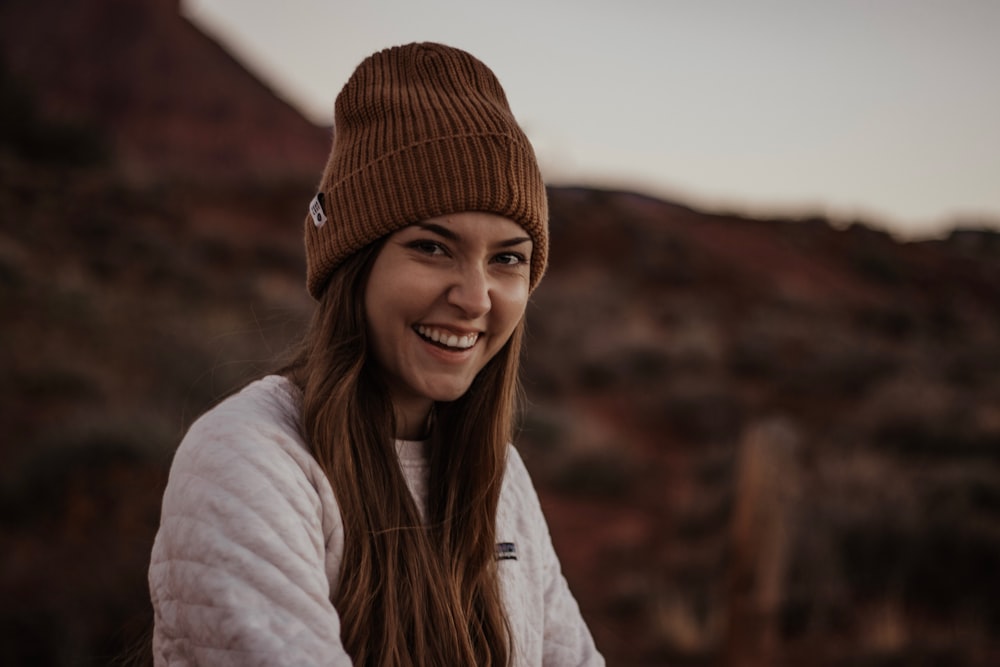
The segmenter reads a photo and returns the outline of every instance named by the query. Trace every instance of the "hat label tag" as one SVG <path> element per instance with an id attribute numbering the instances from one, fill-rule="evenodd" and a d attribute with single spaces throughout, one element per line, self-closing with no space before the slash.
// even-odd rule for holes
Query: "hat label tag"
<path id="1" fill-rule="evenodd" d="M 317 229 L 322 227 L 327 222 L 327 218 L 324 212 L 323 205 L 323 193 L 318 193 L 311 201 L 309 207 L 309 211 L 314 224 Z"/>

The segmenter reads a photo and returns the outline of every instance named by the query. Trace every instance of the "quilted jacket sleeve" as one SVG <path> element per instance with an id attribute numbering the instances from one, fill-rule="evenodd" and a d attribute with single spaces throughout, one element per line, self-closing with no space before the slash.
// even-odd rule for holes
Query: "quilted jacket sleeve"
<path id="1" fill-rule="evenodd" d="M 165 492 L 160 527 L 153 550 L 149 576 L 155 619 L 153 646 L 155 665 L 297 665 L 351 665 L 339 639 L 339 618 L 330 601 L 330 584 L 326 573 L 327 545 L 340 516 L 331 516 L 321 499 L 325 477 L 285 428 L 235 412 L 223 404 L 195 423 L 177 451 Z"/>
<path id="2" fill-rule="evenodd" d="M 573 666 L 604 667 L 605 661 L 595 646 L 592 636 L 581 615 L 578 604 L 569 589 L 565 578 L 562 574 L 559 563 L 549 541 L 547 548 L 551 554 L 546 567 L 547 584 L 545 590 L 545 605 L 546 609 L 545 626 L 543 639 L 544 665 L 554 667 Z"/>

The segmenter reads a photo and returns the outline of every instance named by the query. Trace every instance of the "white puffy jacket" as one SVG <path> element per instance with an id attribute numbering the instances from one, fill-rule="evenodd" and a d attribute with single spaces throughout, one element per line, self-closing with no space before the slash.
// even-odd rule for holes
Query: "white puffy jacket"
<path id="1" fill-rule="evenodd" d="M 201 417 L 191 428 L 176 453 L 164 497 L 160 527 L 152 551 L 149 580 L 155 619 L 153 646 L 155 665 L 295 665 L 345 666 L 352 664 L 341 643 L 339 617 L 330 600 L 338 584 L 344 539 L 340 513 L 329 482 L 303 442 L 297 428 L 299 392 L 285 377 L 270 376 L 254 382 Z M 517 451 L 511 448 L 497 516 L 497 539 L 514 545 L 499 563 L 501 587 L 514 641 L 514 665 L 523 666 L 604 665 L 563 577 L 533 486 Z M 421 512 L 425 496 L 427 469 L 420 442 L 397 442 L 403 472 Z"/>

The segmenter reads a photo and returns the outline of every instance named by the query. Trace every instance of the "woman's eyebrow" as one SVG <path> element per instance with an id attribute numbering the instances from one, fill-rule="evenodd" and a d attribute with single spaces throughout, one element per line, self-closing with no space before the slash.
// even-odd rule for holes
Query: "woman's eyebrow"
<path id="1" fill-rule="evenodd" d="M 430 222 L 417 222 L 414 226 L 442 237 L 455 242 L 461 241 L 461 236 L 452 230 L 438 224 Z M 520 245 L 527 242 L 532 242 L 531 237 L 527 236 L 516 237 L 498 242 L 495 246 L 505 248 Z"/>
<path id="2" fill-rule="evenodd" d="M 527 242 L 532 242 L 532 238 L 526 236 L 524 237 L 517 237 L 500 242 L 496 245 L 499 247 L 511 247 L 515 246 L 520 245 Z"/>
<path id="3" fill-rule="evenodd" d="M 430 232 L 441 236 L 452 241 L 460 241 L 460 236 L 451 230 L 438 224 L 427 222 L 417 222 L 415 226 Z"/>

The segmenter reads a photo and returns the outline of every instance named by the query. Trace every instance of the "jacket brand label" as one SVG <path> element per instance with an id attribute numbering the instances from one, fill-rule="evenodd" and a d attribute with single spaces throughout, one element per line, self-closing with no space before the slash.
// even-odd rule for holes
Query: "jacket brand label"
<path id="1" fill-rule="evenodd" d="M 497 544 L 497 560 L 517 560 L 517 551 L 515 543 L 511 542 L 501 542 Z"/>

